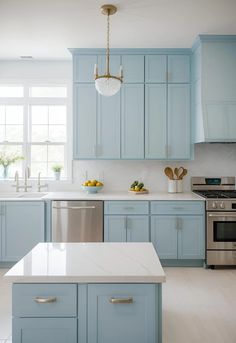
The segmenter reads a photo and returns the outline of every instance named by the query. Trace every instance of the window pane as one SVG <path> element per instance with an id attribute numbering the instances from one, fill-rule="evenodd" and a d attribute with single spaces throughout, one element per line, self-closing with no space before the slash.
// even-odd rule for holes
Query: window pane
<path id="1" fill-rule="evenodd" d="M 32 124 L 48 124 L 48 106 L 31 106 L 31 116 Z"/>
<path id="2" fill-rule="evenodd" d="M 67 87 L 63 86 L 57 87 L 59 86 L 54 86 L 48 87 L 40 86 L 38 87 L 31 87 L 30 90 L 30 96 L 33 97 L 57 97 L 67 97 Z"/>
<path id="3" fill-rule="evenodd" d="M 23 97 L 23 87 L 21 86 L 0 86 L 0 97 Z"/>
<path id="4" fill-rule="evenodd" d="M 6 141 L 5 140 L 5 126 L 4 125 L 0 125 L 0 142 Z"/>
<path id="5" fill-rule="evenodd" d="M 47 146 L 37 145 L 32 145 L 31 148 L 31 161 L 34 162 L 42 162 L 42 161 L 46 162 L 47 160 Z"/>
<path id="6" fill-rule="evenodd" d="M 6 124 L 23 124 L 23 106 L 6 106 Z"/>
<path id="7" fill-rule="evenodd" d="M 6 128 L 6 135 L 5 140 L 11 142 L 22 142 L 23 140 L 23 125 L 7 125 Z"/>
<path id="8" fill-rule="evenodd" d="M 57 161 L 64 162 L 64 146 L 58 145 L 54 146 L 48 146 L 48 161 L 51 162 L 55 162 Z"/>
<path id="9" fill-rule="evenodd" d="M 5 124 L 5 106 L 0 106 L 0 125 L 3 124 Z"/>
<path id="10" fill-rule="evenodd" d="M 66 106 L 50 106 L 49 109 L 49 124 L 66 124 Z"/>
<path id="11" fill-rule="evenodd" d="M 48 140 L 48 126 L 46 125 L 32 125 L 32 142 L 44 142 Z"/>
<path id="12" fill-rule="evenodd" d="M 51 125 L 49 127 L 49 141 L 54 142 L 65 142 L 66 140 L 66 127 L 63 125 L 59 125 L 55 126 Z"/>
<path id="13" fill-rule="evenodd" d="M 45 162 L 32 162 L 31 165 L 31 173 L 32 177 L 37 177 L 39 172 L 41 172 L 41 176 L 43 177 L 47 177 L 48 176 L 47 169 L 47 163 Z"/>

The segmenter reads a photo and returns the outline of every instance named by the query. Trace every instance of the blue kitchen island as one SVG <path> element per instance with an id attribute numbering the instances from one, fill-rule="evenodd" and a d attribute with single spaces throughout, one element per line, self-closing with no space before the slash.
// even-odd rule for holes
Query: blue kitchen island
<path id="1" fill-rule="evenodd" d="M 40 243 L 27 255 L 14 266 L 5 276 L 13 282 L 12 296 L 12 308 L 13 324 L 12 343 L 136 343 L 162 343 L 162 284 L 165 280 L 165 275 L 152 243 Z"/>

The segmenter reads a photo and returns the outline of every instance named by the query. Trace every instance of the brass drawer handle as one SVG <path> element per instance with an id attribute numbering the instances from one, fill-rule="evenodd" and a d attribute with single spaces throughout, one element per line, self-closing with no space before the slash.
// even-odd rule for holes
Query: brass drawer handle
<path id="1" fill-rule="evenodd" d="M 123 208 L 126 210 L 133 210 L 134 208 L 135 207 L 127 206 Z"/>
<path id="2" fill-rule="evenodd" d="M 36 297 L 32 299 L 37 303 L 43 304 L 48 303 L 52 303 L 57 301 L 57 298 L 55 297 Z"/>
<path id="3" fill-rule="evenodd" d="M 109 300 L 110 303 L 115 304 L 129 304 L 133 303 L 133 299 L 132 297 L 124 298 L 115 298 L 111 297 Z"/>

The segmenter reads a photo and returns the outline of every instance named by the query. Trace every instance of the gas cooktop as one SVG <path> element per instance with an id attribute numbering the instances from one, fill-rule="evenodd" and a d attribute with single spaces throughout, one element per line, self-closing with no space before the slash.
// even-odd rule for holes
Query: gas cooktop
<path id="1" fill-rule="evenodd" d="M 198 194 L 204 197 L 204 198 L 215 199 L 236 199 L 236 190 L 222 190 L 224 191 L 218 190 L 194 190 L 194 193 Z"/>

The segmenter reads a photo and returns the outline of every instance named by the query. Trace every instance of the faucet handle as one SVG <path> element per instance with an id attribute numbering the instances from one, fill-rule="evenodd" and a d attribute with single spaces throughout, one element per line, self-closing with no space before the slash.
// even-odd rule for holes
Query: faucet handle
<path id="1" fill-rule="evenodd" d="M 15 173 L 15 178 L 14 176 L 15 183 L 19 178 L 19 172 L 17 170 Z"/>
<path id="2" fill-rule="evenodd" d="M 26 167 L 27 173 L 28 178 L 30 178 L 31 174 L 31 171 L 29 166 Z"/>

